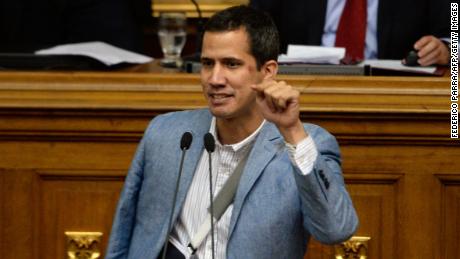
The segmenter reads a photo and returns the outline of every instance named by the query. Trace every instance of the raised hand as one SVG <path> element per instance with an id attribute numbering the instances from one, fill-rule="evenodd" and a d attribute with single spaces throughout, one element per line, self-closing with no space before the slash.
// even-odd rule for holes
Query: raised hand
<path id="1" fill-rule="evenodd" d="M 264 80 L 259 84 L 251 85 L 252 89 L 257 92 L 257 103 L 262 114 L 265 119 L 275 124 L 287 142 L 295 145 L 307 136 L 299 117 L 299 92 L 291 86 L 282 81 L 277 81 L 268 78 Z"/>

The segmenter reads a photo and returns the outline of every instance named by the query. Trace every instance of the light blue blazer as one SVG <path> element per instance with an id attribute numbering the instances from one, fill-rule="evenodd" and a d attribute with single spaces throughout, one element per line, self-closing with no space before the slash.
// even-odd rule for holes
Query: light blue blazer
<path id="1" fill-rule="evenodd" d="M 356 230 L 358 223 L 357 215 L 345 187 L 340 165 L 339 147 L 334 137 L 322 128 L 311 124 L 305 124 L 305 128 L 316 144 L 319 156 L 310 174 L 302 176 L 298 168 L 294 167 L 289 159 L 282 137 L 274 124 L 266 123 L 260 132 L 250 154 L 234 200 L 230 225 L 227 258 L 232 259 L 303 259 L 310 236 L 326 244 L 337 243 L 348 239 Z M 170 113 L 158 116 L 150 123 L 138 148 L 127 176 L 117 209 L 105 258 L 156 259 L 167 237 L 168 218 L 172 205 L 173 194 L 178 173 L 181 153 L 180 146 L 180 138 L 184 132 L 189 131 L 193 134 L 193 141 L 185 159 L 173 220 L 176 221 L 182 208 L 197 165 L 203 150 L 203 135 L 209 130 L 212 116 L 208 109 Z"/>

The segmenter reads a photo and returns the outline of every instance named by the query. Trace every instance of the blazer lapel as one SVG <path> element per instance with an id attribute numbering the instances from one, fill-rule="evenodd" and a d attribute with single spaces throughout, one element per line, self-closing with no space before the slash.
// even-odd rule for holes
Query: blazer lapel
<path id="1" fill-rule="evenodd" d="M 229 240 L 231 236 L 245 200 L 251 189 L 264 170 L 267 165 L 272 159 L 276 153 L 276 148 L 274 147 L 273 140 L 281 138 L 278 131 L 274 125 L 270 123 L 266 123 L 259 134 L 253 147 L 240 180 L 237 191 L 234 198 L 232 215 L 231 217 L 229 231 Z"/>

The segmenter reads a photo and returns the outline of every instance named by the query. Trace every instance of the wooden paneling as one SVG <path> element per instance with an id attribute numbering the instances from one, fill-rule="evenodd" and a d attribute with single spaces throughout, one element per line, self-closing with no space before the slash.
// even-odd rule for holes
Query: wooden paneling
<path id="1" fill-rule="evenodd" d="M 442 193 L 443 201 L 441 205 L 442 217 L 440 222 L 438 222 L 442 228 L 442 242 L 443 240 L 442 252 L 445 258 L 460 258 L 460 249 L 459 251 L 460 243 L 460 172 L 456 175 L 437 175 L 442 185 Z"/>
<path id="2" fill-rule="evenodd" d="M 4 246 L 5 242 L 3 239 L 4 239 L 4 235 L 3 231 L 5 228 L 6 215 L 5 212 L 5 202 L 4 193 L 3 189 L 5 185 L 4 182 L 4 178 L 6 177 L 6 173 L 1 169 L 0 170 L 0 189 L 1 187 L 0 191 L 0 255 L 5 250 Z"/>
<path id="3" fill-rule="evenodd" d="M 352 198 L 355 208 L 359 211 L 360 225 L 356 235 L 370 237 L 368 254 L 369 258 L 396 258 L 396 246 L 398 239 L 397 215 L 398 210 L 396 201 L 398 190 L 398 182 L 402 175 L 397 175 L 379 174 L 348 174 L 346 180 L 347 188 Z M 334 249 L 329 246 L 322 245 L 313 240 L 309 247 L 309 252 L 304 259 L 329 259 L 334 257 Z"/>
<path id="4" fill-rule="evenodd" d="M 40 172 L 38 184 L 39 192 L 39 198 L 36 212 L 39 218 L 39 226 L 38 233 L 44 237 L 39 239 L 40 255 L 41 258 L 64 258 L 65 254 L 65 242 L 64 233 L 67 231 L 81 231 L 100 232 L 104 233 L 101 243 L 102 247 L 106 247 L 113 217 L 114 211 L 124 179 L 120 172 L 100 172 L 94 171 L 84 172 L 76 171 L 66 172 L 58 171 L 56 172 Z M 57 242 L 48 242 L 52 240 Z"/>
<path id="5" fill-rule="evenodd" d="M 398 191 L 398 181 L 401 175 L 391 175 L 391 177 L 382 173 L 380 178 L 378 173 L 364 178 L 362 174 L 359 179 L 347 179 L 347 183 L 349 191 L 356 209 L 360 212 L 360 226 L 356 234 L 358 236 L 365 236 L 370 237 L 368 254 L 369 258 L 396 258 L 396 249 L 395 245 L 398 240 L 398 229 L 396 223 L 398 212 L 396 200 Z"/>
<path id="6" fill-rule="evenodd" d="M 34 258 L 34 229 L 35 225 L 34 210 L 35 199 L 33 175 L 30 171 L 20 169 L 16 170 L 11 169 L 9 170 L 0 170 L 3 181 L 1 181 L 0 192 L 1 193 L 0 200 L 1 204 L 0 219 L 2 228 L 0 230 L 1 239 L 0 254 L 2 259 L 17 258 Z M 6 150 L 2 147 L 0 150 Z"/>
<path id="7" fill-rule="evenodd" d="M 103 231 L 101 247 L 105 249 L 112 219 L 121 186 L 136 147 L 149 120 L 159 114 L 170 111 L 205 107 L 198 75 L 180 74 L 169 71 L 140 72 L 144 67 L 131 72 L 96 73 L 84 72 L 35 73 L 31 72 L 0 72 L 0 258 L 65 258 L 65 231 Z M 318 124 L 333 132 L 341 145 L 346 183 L 360 218 L 360 226 L 356 235 L 372 237 L 369 243 L 369 258 L 449 259 L 459 257 L 460 179 L 458 156 L 460 152 L 460 142 L 449 138 L 449 111 L 450 95 L 448 78 L 279 76 L 301 91 L 301 119 Z M 305 259 L 329 259 L 334 257 L 334 248 L 312 241 Z"/>

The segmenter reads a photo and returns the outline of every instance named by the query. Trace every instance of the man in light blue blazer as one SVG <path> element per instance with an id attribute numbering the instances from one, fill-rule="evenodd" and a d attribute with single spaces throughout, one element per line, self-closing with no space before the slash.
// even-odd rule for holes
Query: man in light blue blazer
<path id="1" fill-rule="evenodd" d="M 207 23 L 203 39 L 201 80 L 205 97 L 208 103 L 207 109 L 169 113 L 157 117 L 150 123 L 138 148 L 127 176 L 117 209 L 105 258 L 160 258 L 164 244 L 169 242 L 167 251 L 176 250 L 183 254 L 184 258 L 206 258 L 257 259 L 303 258 L 310 235 L 324 244 L 333 244 L 347 240 L 356 230 L 358 223 L 357 215 L 345 186 L 341 171 L 339 147 L 334 137 L 319 126 L 302 123 L 299 118 L 299 92 L 288 84 L 274 80 L 278 66 L 276 61 L 279 49 L 279 40 L 275 25 L 267 15 L 246 6 L 237 6 L 218 12 Z M 248 156 L 233 202 L 218 221 L 214 223 L 214 239 L 208 231 L 192 256 L 185 246 L 197 236 L 198 229 L 206 222 L 209 203 L 209 179 L 211 178 L 214 198 L 239 162 Z M 174 211 L 172 202 L 177 179 L 182 151 L 178 141 L 184 132 L 191 132 L 194 140 L 186 154 Z M 211 159 L 204 149 L 203 136 L 210 131 L 216 139 L 216 151 Z M 210 158 L 213 166 L 213 177 L 209 177 L 208 164 Z M 169 228 L 169 218 L 172 210 L 172 232 Z"/>

